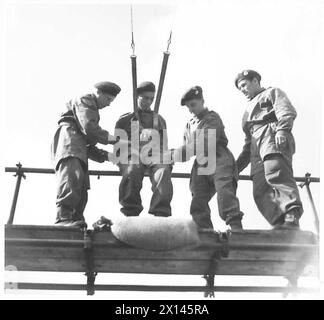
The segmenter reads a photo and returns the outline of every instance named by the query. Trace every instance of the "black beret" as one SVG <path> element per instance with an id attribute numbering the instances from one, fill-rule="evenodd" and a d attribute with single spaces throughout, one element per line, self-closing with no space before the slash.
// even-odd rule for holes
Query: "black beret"
<path id="1" fill-rule="evenodd" d="M 253 70 L 244 70 L 237 75 L 235 79 L 235 85 L 238 89 L 238 82 L 244 79 L 252 80 L 253 78 L 257 78 L 260 83 L 261 79 L 261 75 L 257 72 Z"/>
<path id="2" fill-rule="evenodd" d="M 146 82 L 142 82 L 137 88 L 136 90 L 137 94 L 140 94 L 144 92 L 154 92 L 156 91 L 154 83 L 147 81 Z"/>
<path id="3" fill-rule="evenodd" d="M 199 86 L 194 86 L 186 91 L 184 95 L 182 96 L 181 101 L 181 105 L 183 106 L 185 105 L 187 101 L 189 101 L 193 99 L 203 99 L 202 88 Z"/>
<path id="4" fill-rule="evenodd" d="M 95 84 L 94 87 L 101 91 L 105 93 L 107 93 L 113 96 L 117 96 L 121 90 L 121 88 L 116 84 L 111 82 L 103 81 L 105 82 L 100 82 Z"/>

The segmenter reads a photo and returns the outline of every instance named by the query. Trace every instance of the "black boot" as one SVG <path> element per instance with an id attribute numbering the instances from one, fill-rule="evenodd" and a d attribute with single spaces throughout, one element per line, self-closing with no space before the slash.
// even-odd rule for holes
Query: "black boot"
<path id="1" fill-rule="evenodd" d="M 232 219 L 229 223 L 230 226 L 232 231 L 239 231 L 243 230 L 241 219 Z"/>
<path id="2" fill-rule="evenodd" d="M 298 230 L 299 228 L 299 220 L 300 216 L 299 211 L 298 209 L 292 209 L 286 213 L 284 217 L 284 221 L 282 224 L 278 225 L 275 226 L 274 229 L 289 230 Z"/>

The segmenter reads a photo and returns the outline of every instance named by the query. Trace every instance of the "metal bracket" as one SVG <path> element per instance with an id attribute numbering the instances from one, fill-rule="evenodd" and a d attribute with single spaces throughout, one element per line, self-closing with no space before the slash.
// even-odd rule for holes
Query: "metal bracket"
<path id="1" fill-rule="evenodd" d="M 300 259 L 297 262 L 297 267 L 292 274 L 291 274 L 285 277 L 288 281 L 287 288 L 287 292 L 283 293 L 283 298 L 287 298 L 290 292 L 295 298 L 297 294 L 298 280 L 299 277 L 303 271 L 306 265 L 306 261 L 309 257 L 309 254 L 307 253 L 303 253 L 305 254 L 302 254 Z"/>
<path id="2" fill-rule="evenodd" d="M 229 233 L 227 232 L 223 233 L 219 232 L 218 235 L 218 240 L 223 244 L 220 250 L 218 250 L 212 255 L 208 269 L 208 272 L 203 277 L 206 281 L 206 290 L 204 293 L 204 297 L 215 297 L 214 290 L 214 283 L 215 271 L 216 271 L 218 267 L 218 263 L 221 259 L 223 257 L 227 257 L 229 253 L 228 242 L 229 237 Z"/>
<path id="3" fill-rule="evenodd" d="M 314 222 L 317 234 L 319 234 L 319 218 L 315 205 L 310 188 L 311 179 L 311 175 L 310 173 L 306 173 L 305 176 L 305 181 L 299 184 L 299 187 L 302 188 L 305 186 L 306 186 L 307 193 L 310 201 L 313 213 L 314 218 Z"/>
<path id="4" fill-rule="evenodd" d="M 16 175 L 15 173 L 14 177 L 17 177 L 16 185 L 15 188 L 14 195 L 10 212 L 10 215 L 7 224 L 12 226 L 15 213 L 16 207 L 17 202 L 20 188 L 21 180 L 21 178 L 27 179 L 22 169 L 22 164 L 19 162 L 20 163 L 16 164 L 17 168 Z"/>
<path id="5" fill-rule="evenodd" d="M 95 285 L 94 285 L 97 272 L 94 271 L 93 253 L 93 249 L 92 236 L 93 234 L 91 230 L 85 230 L 84 235 L 84 249 L 86 264 L 86 271 L 85 275 L 87 276 L 87 295 L 94 295 L 95 291 Z"/>

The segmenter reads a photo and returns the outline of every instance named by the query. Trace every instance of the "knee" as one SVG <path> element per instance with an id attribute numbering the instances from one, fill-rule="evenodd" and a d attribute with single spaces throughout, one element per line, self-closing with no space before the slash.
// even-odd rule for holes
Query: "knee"
<path id="1" fill-rule="evenodd" d="M 127 168 L 123 168 L 122 172 L 122 176 L 125 178 L 137 178 L 142 177 L 143 173 L 142 174 L 143 170 L 139 165 L 133 165 L 129 166 L 125 167 Z"/>
<path id="2" fill-rule="evenodd" d="M 273 184 L 281 183 L 285 177 L 285 173 L 283 169 L 278 166 L 274 166 L 269 168 L 268 169 L 265 173 L 265 178 L 266 180 L 270 185 Z"/>

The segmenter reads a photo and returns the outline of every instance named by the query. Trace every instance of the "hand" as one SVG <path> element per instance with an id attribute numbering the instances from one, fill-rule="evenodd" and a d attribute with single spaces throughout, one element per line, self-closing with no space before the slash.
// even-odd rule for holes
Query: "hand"
<path id="1" fill-rule="evenodd" d="M 275 142 L 278 149 L 282 149 L 286 146 L 287 142 L 286 132 L 282 130 L 281 130 L 277 132 L 276 133 L 275 138 Z"/>
<path id="2" fill-rule="evenodd" d="M 140 135 L 140 141 L 148 141 L 152 138 L 151 129 L 143 129 Z"/>
<path id="3" fill-rule="evenodd" d="M 172 164 L 173 166 L 174 162 L 173 156 L 173 152 L 172 150 L 168 150 L 163 153 L 162 158 L 163 164 Z"/>
<path id="4" fill-rule="evenodd" d="M 112 162 L 110 163 L 117 164 L 119 161 L 117 157 L 116 157 L 114 153 L 108 152 L 107 161 Z"/>
<path id="5" fill-rule="evenodd" d="M 87 147 L 87 151 L 89 159 L 90 159 L 97 162 L 102 163 L 108 160 L 108 153 L 106 150 L 100 149 L 93 145 L 88 145 Z"/>

